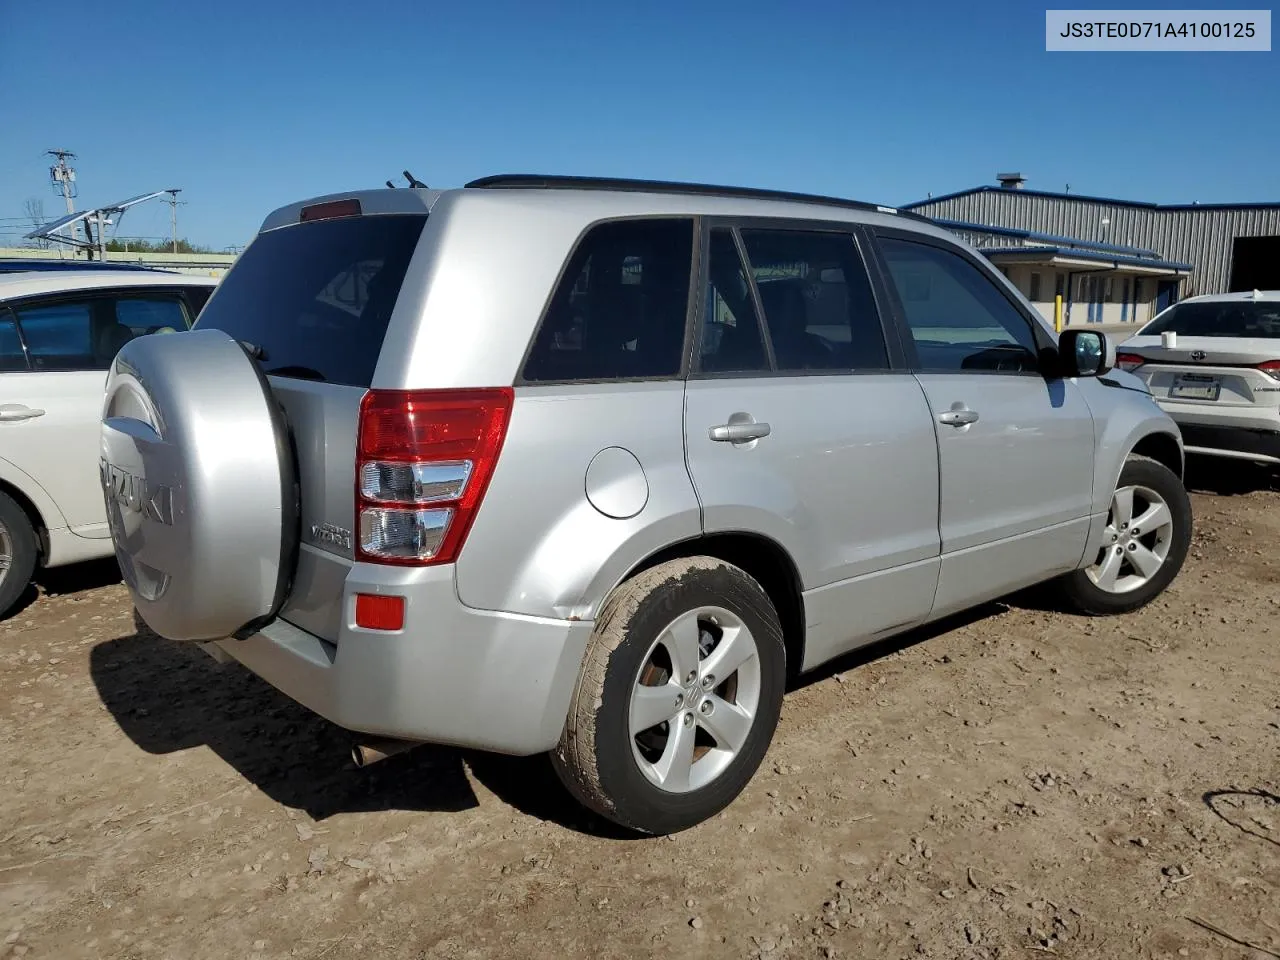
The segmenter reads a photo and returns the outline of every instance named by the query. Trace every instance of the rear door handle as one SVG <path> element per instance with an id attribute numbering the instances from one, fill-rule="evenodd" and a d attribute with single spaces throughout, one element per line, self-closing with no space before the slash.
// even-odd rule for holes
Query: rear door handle
<path id="1" fill-rule="evenodd" d="M 711 427 L 709 431 L 709 437 L 712 441 L 738 443 L 748 442 L 768 436 L 771 432 L 769 423 L 761 422 L 747 421 L 724 424 Z"/>
<path id="2" fill-rule="evenodd" d="M 15 422 L 27 420 L 42 416 L 46 413 L 43 409 L 31 408 L 21 404 L 0 404 L 0 422 Z"/>
<path id="3" fill-rule="evenodd" d="M 977 411 L 966 409 L 952 409 L 938 414 L 938 421 L 943 424 L 959 427 L 975 423 L 980 419 Z"/>

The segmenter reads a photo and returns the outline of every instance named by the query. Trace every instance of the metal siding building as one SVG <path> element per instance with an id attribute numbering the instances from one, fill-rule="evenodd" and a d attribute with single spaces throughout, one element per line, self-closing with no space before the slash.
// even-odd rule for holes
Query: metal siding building
<path id="1" fill-rule="evenodd" d="M 1227 292 L 1233 287 L 1233 266 L 1238 267 L 1237 238 L 1264 238 L 1250 247 L 1250 268 L 1235 280 L 1234 286 L 1280 288 L 1280 203 L 1162 205 L 998 186 L 983 186 L 903 206 L 929 217 L 1059 235 L 1091 243 L 1106 243 L 1153 250 L 1163 259 L 1191 264 L 1191 275 L 1183 284 L 1181 295 Z M 1266 283 L 1244 283 L 1262 278 Z M 1264 265 L 1251 266 L 1256 259 Z"/>

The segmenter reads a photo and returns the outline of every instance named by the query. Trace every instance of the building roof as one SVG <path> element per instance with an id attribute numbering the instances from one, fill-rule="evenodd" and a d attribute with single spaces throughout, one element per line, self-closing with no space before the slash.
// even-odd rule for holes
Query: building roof
<path id="1" fill-rule="evenodd" d="M 982 232 L 1000 236 L 1014 237 L 1049 244 L 1103 251 L 1140 257 L 1158 258 L 1159 254 L 1155 251 L 1136 247 L 1104 243 L 1014 228 L 981 224 L 935 217 L 931 218 L 934 223 L 948 229 L 975 232 Z"/>
<path id="2" fill-rule="evenodd" d="M 1033 262 L 1042 261 L 1053 261 L 1056 257 L 1065 260 L 1086 261 L 1111 266 L 1116 269 L 1127 268 L 1138 271 L 1145 270 L 1164 273 L 1171 272 L 1191 272 L 1194 265 L 1148 257 L 1138 257 L 1070 247 L 1037 245 L 1033 246 L 990 248 L 977 248 L 978 252 L 989 258 L 999 257 L 1008 260 L 1022 259 Z"/>
<path id="3" fill-rule="evenodd" d="M 1014 190 L 994 185 L 984 185 L 901 205 L 898 209 L 906 211 L 957 198 L 987 192 L 1014 195 L 1033 196 L 1160 211 L 1263 209 L 1280 209 L 1280 201 L 1271 201 L 1251 203 L 1203 203 L 1161 204 L 1085 195 L 1035 190 L 1023 188 Z"/>

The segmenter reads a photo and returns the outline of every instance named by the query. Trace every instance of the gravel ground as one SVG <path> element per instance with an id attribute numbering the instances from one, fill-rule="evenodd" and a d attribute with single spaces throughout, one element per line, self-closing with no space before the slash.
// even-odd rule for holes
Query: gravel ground
<path id="1" fill-rule="evenodd" d="M 542 762 L 423 748 L 358 772 L 349 765 L 347 735 L 305 712 L 244 671 L 142 630 L 110 564 L 48 574 L 40 595 L 0 628 L 0 956 L 66 958 L 301 958 L 632 957 L 657 953 L 733 958 L 1280 957 L 1280 491 L 1260 472 L 1201 469 L 1195 480 L 1196 533 L 1188 566 L 1165 597 L 1140 613 L 1110 620 L 1082 620 L 1023 597 L 839 662 L 790 692 L 769 758 L 743 796 L 720 817 L 672 839 L 627 839 L 573 806 Z"/>

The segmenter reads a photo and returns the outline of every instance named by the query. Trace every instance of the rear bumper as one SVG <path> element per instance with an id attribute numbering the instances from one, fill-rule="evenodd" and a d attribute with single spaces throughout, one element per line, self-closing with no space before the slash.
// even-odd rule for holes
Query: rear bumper
<path id="1" fill-rule="evenodd" d="M 1175 417 L 1181 431 L 1186 452 L 1193 454 L 1212 455 L 1251 460 L 1280 463 L 1280 427 L 1267 429 L 1249 426 L 1227 426 L 1185 422 Z"/>
<path id="2" fill-rule="evenodd" d="M 344 584 L 344 620 L 336 645 L 279 619 L 246 640 L 220 640 L 215 646 L 288 696 L 339 726 L 363 733 L 524 755 L 550 750 L 559 740 L 592 624 L 476 610 L 462 605 L 457 597 L 452 566 L 410 571 L 356 564 Z M 366 631 L 353 625 L 354 595 L 360 592 L 406 596 L 406 626 L 399 632 Z"/>

